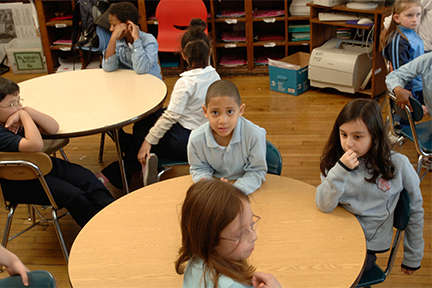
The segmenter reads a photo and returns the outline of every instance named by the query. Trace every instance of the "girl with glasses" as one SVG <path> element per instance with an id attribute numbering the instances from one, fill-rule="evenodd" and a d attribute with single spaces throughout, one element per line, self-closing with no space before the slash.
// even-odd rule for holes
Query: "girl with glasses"
<path id="1" fill-rule="evenodd" d="M 282 287 L 273 275 L 255 271 L 254 267 L 248 264 L 247 259 L 253 251 L 257 237 L 255 229 L 260 217 L 253 214 L 249 202 L 248 196 L 231 184 L 214 179 L 200 181 L 192 185 L 187 192 L 182 208 L 181 220 L 182 242 L 178 258 L 175 263 L 177 274 L 184 274 L 183 288 L 199 287 L 204 288 L 215 288 Z"/>

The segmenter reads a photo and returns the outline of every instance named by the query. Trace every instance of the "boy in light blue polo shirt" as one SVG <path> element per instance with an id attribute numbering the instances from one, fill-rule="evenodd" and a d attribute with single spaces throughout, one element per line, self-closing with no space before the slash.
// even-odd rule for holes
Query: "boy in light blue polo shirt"
<path id="1" fill-rule="evenodd" d="M 267 171 L 266 156 L 266 130 L 241 117 L 246 106 L 241 101 L 237 87 L 232 82 L 225 80 L 218 80 L 209 86 L 203 108 L 205 116 L 209 121 L 191 132 L 187 148 L 191 174 L 194 182 L 204 179 L 215 177 L 225 181 L 233 181 L 235 186 L 242 190 L 245 194 L 249 194 L 257 190 L 265 179 L 265 175 Z"/>

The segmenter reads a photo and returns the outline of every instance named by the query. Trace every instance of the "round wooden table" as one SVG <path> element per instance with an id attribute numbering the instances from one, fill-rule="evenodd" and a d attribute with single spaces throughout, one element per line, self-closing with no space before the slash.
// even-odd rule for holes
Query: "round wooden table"
<path id="1" fill-rule="evenodd" d="M 24 100 L 23 105 L 32 107 L 53 117 L 60 125 L 59 131 L 54 135 L 44 135 L 48 138 L 65 138 L 89 135 L 101 132 L 112 132 L 117 149 L 122 175 L 124 175 L 124 167 L 121 159 L 121 151 L 118 141 L 118 130 L 125 125 L 135 122 L 161 107 L 167 93 L 167 88 L 164 82 L 151 74 L 138 75 L 132 70 L 119 70 L 112 72 L 106 72 L 101 69 L 87 69 L 46 75 L 19 83 L 21 96 Z M 123 176 L 123 184 L 128 183 Z M 127 184 L 122 186 L 127 188 Z"/>
<path id="2" fill-rule="evenodd" d="M 117 200 L 102 210 L 81 230 L 72 247 L 68 266 L 70 280 L 74 288 L 119 287 L 181 287 L 183 277 L 175 272 L 174 265 L 181 240 L 179 223 L 181 207 L 187 188 L 193 183 L 189 175 L 160 182 L 140 189 Z M 315 187 L 290 178 L 271 175 L 267 175 L 267 180 L 259 190 L 252 194 L 251 201 L 254 213 L 262 217 L 257 229 L 258 239 L 250 261 L 258 270 L 274 274 L 284 287 L 350 287 L 361 272 L 366 253 L 366 243 L 362 229 L 355 217 L 340 207 L 330 214 L 321 213 L 315 206 Z"/>

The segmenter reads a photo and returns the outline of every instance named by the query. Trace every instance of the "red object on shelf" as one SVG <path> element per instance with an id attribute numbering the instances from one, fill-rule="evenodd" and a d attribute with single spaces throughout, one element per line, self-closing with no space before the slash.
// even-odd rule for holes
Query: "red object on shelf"
<path id="1" fill-rule="evenodd" d="M 156 16 L 158 23 L 158 30 L 157 41 L 159 45 L 159 51 L 166 52 L 177 52 L 181 50 L 180 42 L 185 30 L 178 29 L 177 27 L 188 27 L 192 18 L 199 18 L 206 22 L 207 18 L 207 8 L 201 0 L 185 0 L 181 1 L 161 0 L 156 9 Z"/>
<path id="2" fill-rule="evenodd" d="M 72 16 L 73 17 L 71 14 L 70 16 L 66 16 L 54 17 L 50 19 L 49 18 L 49 22 L 51 21 L 55 21 L 68 20 L 72 20 Z"/>

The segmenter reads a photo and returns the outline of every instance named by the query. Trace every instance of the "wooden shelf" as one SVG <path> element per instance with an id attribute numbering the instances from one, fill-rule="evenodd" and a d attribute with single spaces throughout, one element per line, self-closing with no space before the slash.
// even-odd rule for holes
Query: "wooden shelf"
<path id="1" fill-rule="evenodd" d="M 255 47 L 261 47 L 270 48 L 278 46 L 285 46 L 286 42 L 287 41 L 257 41 L 253 43 L 254 48 Z M 270 45 L 274 43 L 275 44 L 274 46 L 270 46 Z M 268 46 L 266 46 L 267 44 Z"/>
<path id="2" fill-rule="evenodd" d="M 227 23 L 227 19 L 229 21 L 234 21 L 234 20 L 238 22 L 246 22 L 246 19 L 243 17 L 230 17 L 232 18 L 228 17 L 218 17 L 213 20 L 217 23 L 225 23 L 233 25 L 235 24 Z"/>
<path id="3" fill-rule="evenodd" d="M 71 27 L 72 25 L 72 20 L 56 20 L 52 21 L 49 21 L 44 24 L 47 26 L 58 28 L 62 28 L 64 27 L 59 27 L 57 26 Z"/>
<path id="4" fill-rule="evenodd" d="M 317 18 L 312 18 L 311 20 L 310 18 L 310 23 L 319 23 L 319 24 L 332 26 L 345 27 L 359 29 L 370 30 L 372 27 L 373 26 L 365 25 L 349 24 L 344 21 L 321 21 Z"/>
<path id="5" fill-rule="evenodd" d="M 279 16 L 275 17 L 255 17 L 253 18 L 253 22 L 263 22 L 267 23 L 266 20 L 267 22 L 270 18 L 271 20 L 276 19 L 273 21 L 277 22 L 280 21 L 284 21 L 285 19 L 285 17 L 283 16 Z M 268 23 L 272 23 L 274 22 L 270 22 Z"/>
<path id="6" fill-rule="evenodd" d="M 247 43 L 245 42 L 216 42 L 215 47 L 218 48 L 224 48 L 228 49 L 242 47 L 247 47 Z"/>

